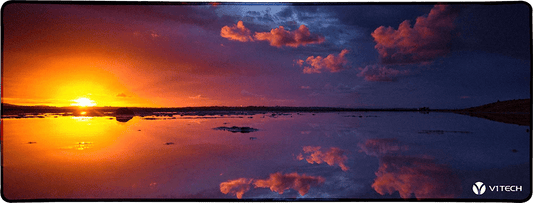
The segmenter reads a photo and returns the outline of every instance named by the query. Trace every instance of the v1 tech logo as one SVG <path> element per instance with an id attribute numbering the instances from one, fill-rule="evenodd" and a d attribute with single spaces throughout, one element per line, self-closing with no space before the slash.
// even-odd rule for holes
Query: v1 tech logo
<path id="1" fill-rule="evenodd" d="M 522 190 L 522 186 L 514 185 L 496 185 L 490 186 L 491 185 L 488 186 L 491 192 L 521 192 Z M 485 193 L 486 192 L 486 188 L 487 186 L 482 182 L 477 182 L 473 185 L 472 189 L 475 195 L 481 195 Z"/>
<path id="2" fill-rule="evenodd" d="M 486 191 L 486 187 L 483 182 L 476 182 L 473 186 L 473 192 L 477 195 L 481 195 Z"/>

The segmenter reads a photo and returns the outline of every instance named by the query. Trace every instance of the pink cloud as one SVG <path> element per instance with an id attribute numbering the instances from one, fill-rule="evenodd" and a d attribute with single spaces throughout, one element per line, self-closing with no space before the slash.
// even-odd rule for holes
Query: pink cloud
<path id="1" fill-rule="evenodd" d="M 367 140 L 363 143 L 359 143 L 358 145 L 361 150 L 359 151 L 368 154 L 366 155 L 376 156 L 378 157 L 392 153 L 395 153 L 408 150 L 408 146 L 401 146 L 395 138 L 386 138 L 382 139 L 369 139 Z"/>
<path id="2" fill-rule="evenodd" d="M 387 194 L 392 194 L 397 190 L 403 199 L 411 198 L 412 193 L 417 199 L 434 198 L 452 198 L 458 196 L 461 192 L 461 184 L 459 180 L 447 166 L 435 163 L 433 158 L 425 156 L 420 157 L 404 156 L 385 156 L 380 158 L 380 165 L 378 171 L 375 173 L 377 177 L 371 187 L 381 195 Z"/>
<path id="3" fill-rule="evenodd" d="M 307 74 L 317 73 L 321 73 L 321 71 L 317 69 L 310 67 L 306 67 L 308 66 L 304 67 L 303 72 Z"/>
<path id="4" fill-rule="evenodd" d="M 345 165 L 345 163 L 347 159 L 346 155 L 344 155 L 344 150 L 335 147 L 331 147 L 327 152 L 323 152 L 320 150 L 320 146 L 315 147 L 309 146 L 304 146 L 303 149 L 304 153 L 311 154 L 304 158 L 309 164 L 318 163 L 316 164 L 326 163 L 331 166 L 337 165 L 340 166 L 343 171 L 346 171 L 350 168 Z M 304 159 L 303 155 L 299 154 L 296 159 L 302 160 Z"/>
<path id="5" fill-rule="evenodd" d="M 201 99 L 202 98 L 201 95 L 196 95 L 198 96 L 189 96 L 189 99 Z"/>
<path id="6" fill-rule="evenodd" d="M 310 56 L 304 61 L 311 66 L 305 66 L 303 72 L 307 74 L 316 73 L 321 73 L 323 69 L 324 70 L 328 70 L 331 72 L 338 72 L 347 69 L 347 62 L 348 62 L 345 56 L 349 51 L 345 49 L 344 48 L 336 57 L 332 54 L 330 54 L 325 58 L 321 56 L 313 57 L 315 56 Z M 303 65 L 303 61 L 298 61 L 298 63 L 301 67 Z"/>
<path id="7" fill-rule="evenodd" d="M 295 62 L 300 66 L 302 66 L 304 62 L 304 60 L 300 59 Z"/>
<path id="8" fill-rule="evenodd" d="M 362 71 L 356 75 L 362 78 L 363 76 L 365 80 L 370 81 L 395 81 L 397 76 L 400 75 L 404 75 L 409 73 L 409 71 L 407 70 L 400 71 L 398 70 L 388 68 L 384 66 L 374 65 L 369 65 L 364 68 L 360 68 L 358 69 Z"/>
<path id="9" fill-rule="evenodd" d="M 427 17 L 422 16 L 417 18 L 413 28 L 408 20 L 402 22 L 399 26 L 397 31 L 391 27 L 380 26 L 371 34 L 377 44 L 375 46 L 381 56 L 383 64 L 404 64 L 429 63 L 438 57 L 445 56 L 449 51 L 449 46 L 452 36 L 452 31 L 455 27 L 454 22 L 458 12 L 449 5 L 435 5 Z"/>
<path id="10" fill-rule="evenodd" d="M 325 41 L 325 37 L 315 34 L 311 34 L 309 30 L 305 25 L 301 25 L 298 30 L 291 31 L 285 30 L 283 26 L 279 26 L 279 28 L 272 29 L 270 32 L 256 32 L 254 36 L 255 40 L 265 41 L 269 41 L 271 46 L 281 47 L 284 46 L 296 47 L 300 46 L 304 46 L 308 44 L 313 44 L 317 43 L 319 44 Z"/>
<path id="11" fill-rule="evenodd" d="M 288 174 L 283 174 L 279 172 L 277 173 L 271 174 L 269 178 L 264 180 L 258 180 L 254 182 L 255 188 L 270 188 L 270 190 L 278 193 L 283 194 L 285 190 L 292 189 L 297 190 L 300 195 L 304 196 L 309 190 L 311 186 L 317 186 L 325 182 L 325 178 L 318 176 L 309 176 L 304 174 L 300 175 L 296 172 Z"/>
<path id="12" fill-rule="evenodd" d="M 242 198 L 243 194 L 249 190 L 250 190 L 252 181 L 254 179 L 240 178 L 239 179 L 227 181 L 220 184 L 220 191 L 225 194 L 229 194 L 236 195 L 237 198 L 240 199 Z"/>
<path id="13" fill-rule="evenodd" d="M 253 41 L 252 37 L 251 36 L 251 31 L 245 27 L 242 21 L 238 21 L 237 25 L 233 25 L 232 27 L 226 26 L 222 27 L 221 32 L 221 36 L 228 39 L 242 42 Z"/>

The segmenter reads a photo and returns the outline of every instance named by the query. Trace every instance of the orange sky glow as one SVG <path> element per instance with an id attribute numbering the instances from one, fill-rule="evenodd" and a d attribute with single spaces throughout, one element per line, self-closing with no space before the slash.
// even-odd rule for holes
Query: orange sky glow
<path id="1" fill-rule="evenodd" d="M 291 14 L 305 8 L 288 4 L 272 5 L 201 4 L 195 5 L 122 5 L 58 4 L 9 2 L 3 6 L 2 81 L 2 102 L 19 105 L 71 106 L 74 100 L 85 98 L 92 100 L 96 106 L 156 107 L 217 106 L 299 106 L 416 108 L 426 106 L 433 108 L 469 107 L 504 99 L 525 98 L 529 96 L 530 69 L 529 54 L 530 40 L 527 21 L 515 25 L 515 13 L 528 14 L 528 7 L 517 3 L 513 8 L 496 12 L 480 10 L 481 13 L 499 13 L 492 22 L 501 18 L 498 30 L 507 33 L 498 35 L 477 24 L 491 21 L 460 21 L 463 7 L 450 5 L 424 5 L 398 6 L 407 9 L 405 13 L 385 12 L 369 12 L 367 17 L 356 10 L 375 9 L 396 10 L 395 6 L 372 7 L 352 6 L 353 12 L 342 11 L 343 6 L 317 11 L 303 19 Z M 490 33 L 496 35 L 477 39 L 475 33 Z M 354 21 L 351 13 L 357 13 L 365 23 Z M 502 72 L 499 63 L 516 69 Z M 497 57 L 488 53 L 501 52 Z M 510 44 L 508 38 L 518 39 Z M 478 72 L 483 72 L 484 77 L 478 77 Z M 495 92 L 494 81 L 499 85 Z M 466 34 L 465 30 L 476 29 Z"/>
<path id="2" fill-rule="evenodd" d="M 3 18 L 5 25 L 4 63 L 2 79 L 2 102 L 20 105 L 72 106 L 73 100 L 87 98 L 93 100 L 97 106 L 133 106 L 156 107 L 211 106 L 265 105 L 265 97 L 241 96 L 242 87 L 236 88 L 235 76 L 223 68 L 213 68 L 218 62 L 208 62 L 195 44 L 185 45 L 178 49 L 167 44 L 181 35 L 188 34 L 188 28 L 181 29 L 173 33 L 174 39 L 162 33 L 157 34 L 145 25 L 138 25 L 129 20 L 123 20 L 119 23 L 102 21 L 97 17 L 96 6 L 9 4 Z M 50 15 L 36 22 L 40 15 L 23 15 L 27 12 L 40 13 L 42 9 L 50 11 Z M 221 60 L 227 61 L 225 53 L 220 53 Z M 242 66 L 237 60 L 230 65 Z M 218 27 L 214 36 L 220 37 Z M 124 11 L 130 10 L 125 7 L 119 7 Z M 248 91 L 253 92 L 250 87 Z"/>

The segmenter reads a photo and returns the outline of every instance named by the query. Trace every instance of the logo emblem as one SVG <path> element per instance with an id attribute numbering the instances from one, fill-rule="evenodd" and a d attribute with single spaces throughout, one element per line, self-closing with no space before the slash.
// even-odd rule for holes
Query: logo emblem
<path id="1" fill-rule="evenodd" d="M 473 191 L 476 195 L 480 195 L 484 194 L 485 190 L 486 192 L 486 187 L 483 182 L 476 182 L 473 186 Z"/>

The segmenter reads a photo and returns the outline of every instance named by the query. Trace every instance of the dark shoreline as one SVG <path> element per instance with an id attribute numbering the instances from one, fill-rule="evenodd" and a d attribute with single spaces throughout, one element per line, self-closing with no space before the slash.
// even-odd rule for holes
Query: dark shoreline
<path id="1" fill-rule="evenodd" d="M 453 110 L 452 112 L 469 116 L 482 118 L 494 121 L 512 124 L 516 124 L 522 126 L 531 126 L 531 99 L 519 99 L 516 100 L 499 101 L 485 105 L 458 110 Z"/>
<path id="2" fill-rule="evenodd" d="M 304 113 L 337 112 L 417 112 L 421 113 L 440 112 L 447 112 L 460 114 L 487 119 L 500 122 L 527 126 L 531 126 L 531 103 L 530 99 L 520 99 L 516 100 L 500 101 L 476 107 L 461 109 L 430 109 L 426 107 L 418 108 L 346 108 L 324 107 L 268 107 L 264 106 L 230 107 L 217 106 L 205 107 L 165 107 L 161 108 L 127 107 L 138 116 L 148 116 L 155 115 L 159 116 L 186 115 L 209 116 L 216 115 L 248 115 L 272 113 L 296 113 L 300 112 Z M 23 118 L 29 115 L 36 116 L 42 114 L 59 114 L 67 116 L 80 116 L 82 111 L 84 116 L 115 116 L 115 112 L 121 107 L 64 107 L 42 106 L 21 106 L 2 103 L 2 118 L 7 118 L 11 117 L 18 118 Z"/>
<path id="3" fill-rule="evenodd" d="M 458 114 L 461 114 L 466 115 L 474 117 L 482 118 L 494 121 L 506 123 L 511 124 L 516 124 L 522 126 L 531 126 L 531 114 L 519 113 L 464 113 L 462 112 Z"/>
<path id="4" fill-rule="evenodd" d="M 357 108 L 346 108 L 324 107 L 272 107 L 260 106 L 234 107 L 212 106 L 210 107 L 164 107 L 160 108 L 142 107 L 127 107 L 137 115 L 141 115 L 159 113 L 191 113 L 197 113 L 209 115 L 218 113 L 247 112 L 252 113 L 277 112 L 281 113 L 298 112 L 348 112 L 366 112 L 389 111 L 407 111 L 416 112 L 420 111 L 425 112 L 429 111 L 428 109 L 406 108 L 377 108 L 373 109 Z M 80 111 L 84 111 L 92 115 L 102 115 L 112 113 L 114 113 L 117 109 L 125 107 L 63 107 L 41 106 L 20 106 L 8 104 L 2 104 L 2 115 L 36 114 L 49 113 L 75 113 Z"/>

